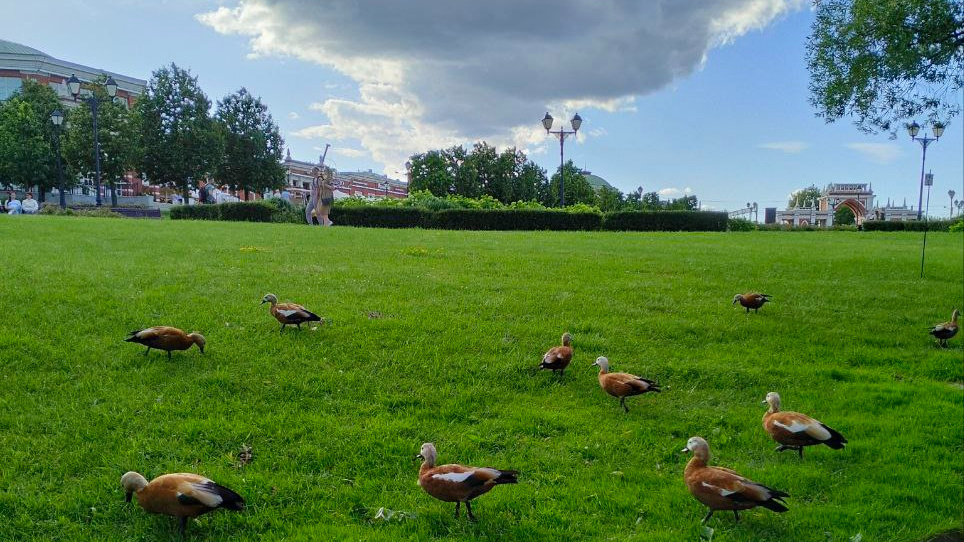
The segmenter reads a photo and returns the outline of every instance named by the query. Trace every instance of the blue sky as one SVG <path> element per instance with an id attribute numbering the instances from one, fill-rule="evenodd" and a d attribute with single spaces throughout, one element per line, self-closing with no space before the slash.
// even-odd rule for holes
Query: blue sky
<path id="1" fill-rule="evenodd" d="M 582 27 L 549 17 L 554 42 L 545 34 L 526 36 L 526 13 L 500 20 L 501 13 L 472 14 L 463 25 L 444 12 L 423 28 L 398 34 L 398 14 L 367 13 L 340 0 L 302 4 L 295 0 L 202 1 L 68 0 L 0 1 L 0 38 L 34 47 L 59 58 L 146 79 L 154 68 L 172 62 L 191 69 L 213 102 L 243 85 L 267 102 L 295 158 L 314 159 L 326 142 L 333 144 L 328 163 L 341 170 L 371 170 L 397 176 L 406 155 L 457 142 L 470 143 L 481 137 L 500 145 L 515 143 L 551 173 L 558 164 L 558 142 L 539 134 L 541 118 L 548 108 L 559 121 L 578 109 L 584 120 L 580 141 L 566 141 L 566 156 L 626 192 L 638 186 L 674 197 L 689 189 L 708 207 L 734 210 L 748 201 L 783 208 L 792 189 L 835 182 L 871 182 L 878 197 L 916 204 L 921 148 L 902 133 L 897 139 L 860 133 L 847 119 L 826 125 L 809 106 L 804 49 L 813 15 L 804 3 L 792 0 L 767 0 L 773 11 L 747 14 L 738 0 L 728 0 L 729 42 L 712 39 L 693 45 L 694 31 L 683 25 L 675 34 L 657 27 L 658 40 L 628 45 L 613 38 L 619 14 Z M 930 214 L 948 214 L 948 188 L 964 196 L 964 121 L 956 117 L 941 140 L 929 148 L 927 166 L 936 174 Z M 651 15 L 698 25 L 703 16 L 721 18 L 720 14 L 670 14 L 669 2 Z M 333 11 L 358 39 L 339 35 L 323 23 Z M 585 14 L 587 4 L 570 0 L 571 8 Z M 706 10 L 694 0 L 692 11 Z M 455 32 L 457 41 L 444 41 Z"/>

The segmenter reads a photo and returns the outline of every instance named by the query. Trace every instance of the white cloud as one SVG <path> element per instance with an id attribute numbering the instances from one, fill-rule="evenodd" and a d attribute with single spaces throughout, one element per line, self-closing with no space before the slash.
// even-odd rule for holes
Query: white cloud
<path id="1" fill-rule="evenodd" d="M 689 186 L 682 189 L 674 187 L 669 187 L 667 188 L 663 188 L 657 191 L 658 195 L 665 198 L 677 198 L 681 197 L 685 195 L 687 196 L 691 194 L 692 190 Z"/>
<path id="2" fill-rule="evenodd" d="M 292 57 L 332 68 L 356 83 L 359 97 L 351 99 L 329 97 L 312 108 L 326 114 L 326 123 L 299 131 L 300 137 L 356 140 L 390 171 L 398 169 L 410 153 L 483 139 L 493 144 L 531 148 L 543 145 L 545 136 L 538 123 L 547 108 L 559 119 L 569 119 L 576 111 L 599 110 L 616 113 L 634 112 L 636 97 L 659 90 L 701 68 L 710 49 L 766 25 L 787 12 L 805 7 L 807 0 L 644 0 L 600 3 L 596 0 L 490 0 L 484 3 L 471 0 L 327 0 L 237 0 L 233 7 L 221 6 L 196 18 L 220 34 L 249 36 L 250 57 Z M 588 117 L 584 127 L 593 129 Z"/>
<path id="3" fill-rule="evenodd" d="M 845 146 L 862 154 L 871 161 L 882 164 L 888 164 L 893 162 L 899 158 L 903 153 L 899 145 L 888 143 L 848 143 Z"/>
<path id="4" fill-rule="evenodd" d="M 366 155 L 367 151 L 351 148 L 333 147 L 332 149 L 334 153 L 341 156 L 350 157 L 358 157 Z"/>
<path id="5" fill-rule="evenodd" d="M 800 153 L 810 147 L 808 143 L 800 141 L 784 141 L 780 142 L 771 142 L 759 144 L 758 147 L 761 148 L 780 151 L 785 153 L 794 154 Z"/>
<path id="6" fill-rule="evenodd" d="M 296 112 L 292 111 L 287 114 L 288 118 L 292 120 L 296 120 L 300 118 L 300 115 Z"/>
<path id="7" fill-rule="evenodd" d="M 608 131 L 604 127 L 600 127 L 592 129 L 588 133 L 589 137 L 596 138 L 603 137 L 608 135 Z"/>

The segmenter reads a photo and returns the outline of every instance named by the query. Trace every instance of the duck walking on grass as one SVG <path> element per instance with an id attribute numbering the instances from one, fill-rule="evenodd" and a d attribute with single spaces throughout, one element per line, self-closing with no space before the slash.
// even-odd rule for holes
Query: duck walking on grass
<path id="1" fill-rule="evenodd" d="M 747 314 L 752 308 L 756 313 L 765 303 L 770 302 L 771 295 L 759 293 L 751 292 L 750 293 L 738 294 L 734 296 L 732 305 L 738 303 L 745 308 Z"/>
<path id="2" fill-rule="evenodd" d="M 564 333 L 561 339 L 562 345 L 554 347 L 546 352 L 538 369 L 547 370 L 551 370 L 563 375 L 566 368 L 570 363 L 572 359 L 573 353 L 571 346 L 571 335 L 568 333 Z"/>
<path id="3" fill-rule="evenodd" d="M 599 367 L 598 379 L 601 388 L 612 396 L 620 398 L 620 403 L 626 413 L 630 412 L 625 402 L 626 397 L 638 395 L 649 392 L 662 392 L 657 382 L 627 373 L 609 373 L 609 360 L 605 357 L 600 357 L 592 364 Z"/>
<path id="4" fill-rule="evenodd" d="M 773 440 L 780 444 L 775 451 L 779 452 L 796 449 L 802 460 L 804 447 L 824 444 L 833 449 L 841 449 L 845 447 L 848 441 L 837 431 L 810 417 L 800 413 L 789 411 L 780 411 L 781 401 L 779 394 L 775 392 L 769 392 L 763 402 L 768 405 L 768 409 L 763 418 L 763 427 Z"/>
<path id="5" fill-rule="evenodd" d="M 125 341 L 141 344 L 148 348 L 143 355 L 148 355 L 152 348 L 166 351 L 170 360 L 172 350 L 186 350 L 196 343 L 203 356 L 206 342 L 204 337 L 196 332 L 188 334 L 177 328 L 166 326 L 156 326 L 136 331 L 132 331 Z"/>
<path id="6" fill-rule="evenodd" d="M 691 437 L 682 452 L 693 452 L 693 457 L 688 463 L 684 472 L 684 479 L 688 489 L 695 498 L 710 509 L 701 522 L 707 522 L 716 510 L 733 510 L 736 521 L 740 521 L 738 511 L 761 506 L 776 512 L 784 512 L 788 510 L 782 501 L 788 494 L 752 481 L 727 468 L 708 466 L 710 455 L 707 442 L 699 437 Z"/>
<path id="7" fill-rule="evenodd" d="M 294 303 L 278 303 L 277 297 L 273 294 L 268 293 L 263 298 L 260 304 L 270 303 L 270 313 L 282 324 L 279 332 L 283 332 L 286 326 L 291 325 L 296 325 L 299 330 L 302 323 L 322 320 L 319 316 L 311 312 L 301 305 Z"/>
<path id="8" fill-rule="evenodd" d="M 417 457 L 423 460 L 418 477 L 418 485 L 431 496 L 445 502 L 456 502 L 455 517 L 458 517 L 461 503 L 465 502 L 468 519 L 476 522 L 471 510 L 470 501 L 488 492 L 496 485 L 518 483 L 517 476 L 519 471 L 509 470 L 501 470 L 489 467 L 482 468 L 451 464 L 436 466 L 437 452 L 433 443 L 423 443 Z"/>
<path id="9" fill-rule="evenodd" d="M 938 324 L 929 329 L 929 333 L 937 339 L 940 346 L 946 348 L 947 346 L 947 341 L 955 336 L 959 330 L 958 319 L 960 314 L 958 310 L 954 309 L 952 314 L 951 321 Z"/>
<path id="10" fill-rule="evenodd" d="M 221 508 L 238 511 L 243 510 L 245 503 L 244 499 L 233 491 L 199 475 L 187 473 L 166 474 L 156 478 L 149 483 L 141 474 L 132 471 L 124 474 L 121 479 L 121 484 L 126 493 L 126 501 L 130 502 L 134 494 L 143 510 L 152 513 L 169 515 L 178 518 L 180 536 L 184 537 L 187 520 Z"/>

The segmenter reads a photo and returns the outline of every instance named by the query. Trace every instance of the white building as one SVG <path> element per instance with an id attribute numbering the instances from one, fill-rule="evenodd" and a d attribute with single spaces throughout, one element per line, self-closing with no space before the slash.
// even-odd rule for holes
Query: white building
<path id="1" fill-rule="evenodd" d="M 797 226 L 806 226 L 831 227 L 834 223 L 834 213 L 842 207 L 847 207 L 853 212 L 857 226 L 868 220 L 904 221 L 917 219 L 917 211 L 912 207 L 891 205 L 889 201 L 886 206 L 876 206 L 874 202 L 875 196 L 869 183 L 836 183 L 826 186 L 815 207 L 788 209 L 776 213 L 776 223 Z"/>

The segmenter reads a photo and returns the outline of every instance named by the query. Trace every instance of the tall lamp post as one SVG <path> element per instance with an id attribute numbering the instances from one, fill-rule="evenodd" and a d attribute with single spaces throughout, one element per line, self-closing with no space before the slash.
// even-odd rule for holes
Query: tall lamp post
<path id="1" fill-rule="evenodd" d="M 98 130 L 98 108 L 101 101 L 93 92 L 91 96 L 83 99 L 90 106 L 92 116 L 94 143 L 95 179 L 95 186 L 96 206 L 102 206 L 102 201 L 100 190 L 101 173 L 100 162 L 100 154 Z M 73 96 L 75 101 L 79 100 L 81 86 L 81 82 L 76 76 L 72 74 L 67 83 L 68 89 Z M 111 101 L 115 97 L 117 89 L 117 85 L 113 78 L 109 76 L 104 85 Z"/>
<path id="2" fill-rule="evenodd" d="M 576 134 L 581 126 L 582 120 L 578 113 L 570 120 L 573 131 L 568 131 L 563 128 L 552 132 L 551 128 L 554 120 L 552 116 L 547 112 L 545 116 L 541 121 L 548 134 L 552 134 L 558 136 L 560 144 L 560 181 L 559 194 L 561 207 L 565 207 L 564 190 L 564 141 L 567 136 Z"/>
<path id="3" fill-rule="evenodd" d="M 922 148 L 922 159 L 920 183 L 917 220 L 921 220 L 922 216 L 923 190 L 925 173 L 924 175 L 927 148 L 931 143 L 937 141 L 943 133 L 945 128 L 943 124 L 936 122 L 932 124 L 932 132 L 934 137 L 930 138 L 925 135 L 922 137 L 916 137 L 920 130 L 920 126 L 915 121 L 907 126 L 908 133 L 913 139 L 921 144 Z"/>
<path id="4" fill-rule="evenodd" d="M 920 278 L 924 279 L 924 269 L 926 246 L 927 230 L 928 232 L 927 223 L 927 216 L 925 213 L 924 218 L 925 222 L 924 229 L 922 249 L 921 269 Z M 924 180 L 924 184 L 928 187 L 927 204 L 927 210 L 929 213 L 929 200 L 931 188 L 933 184 L 933 173 L 926 173 Z"/>
<path id="5" fill-rule="evenodd" d="M 954 210 L 954 198 L 956 194 L 957 193 L 953 190 L 949 190 L 948 195 L 950 199 L 950 218 L 953 218 Z"/>
<path id="6" fill-rule="evenodd" d="M 55 158 L 56 156 L 56 165 L 58 173 L 58 179 L 59 201 L 61 209 L 66 209 L 65 189 L 63 172 L 61 159 L 60 138 L 60 131 L 65 115 L 58 109 L 51 113 L 51 121 L 54 127 L 53 133 L 54 135 L 54 142 L 56 149 Z"/>

